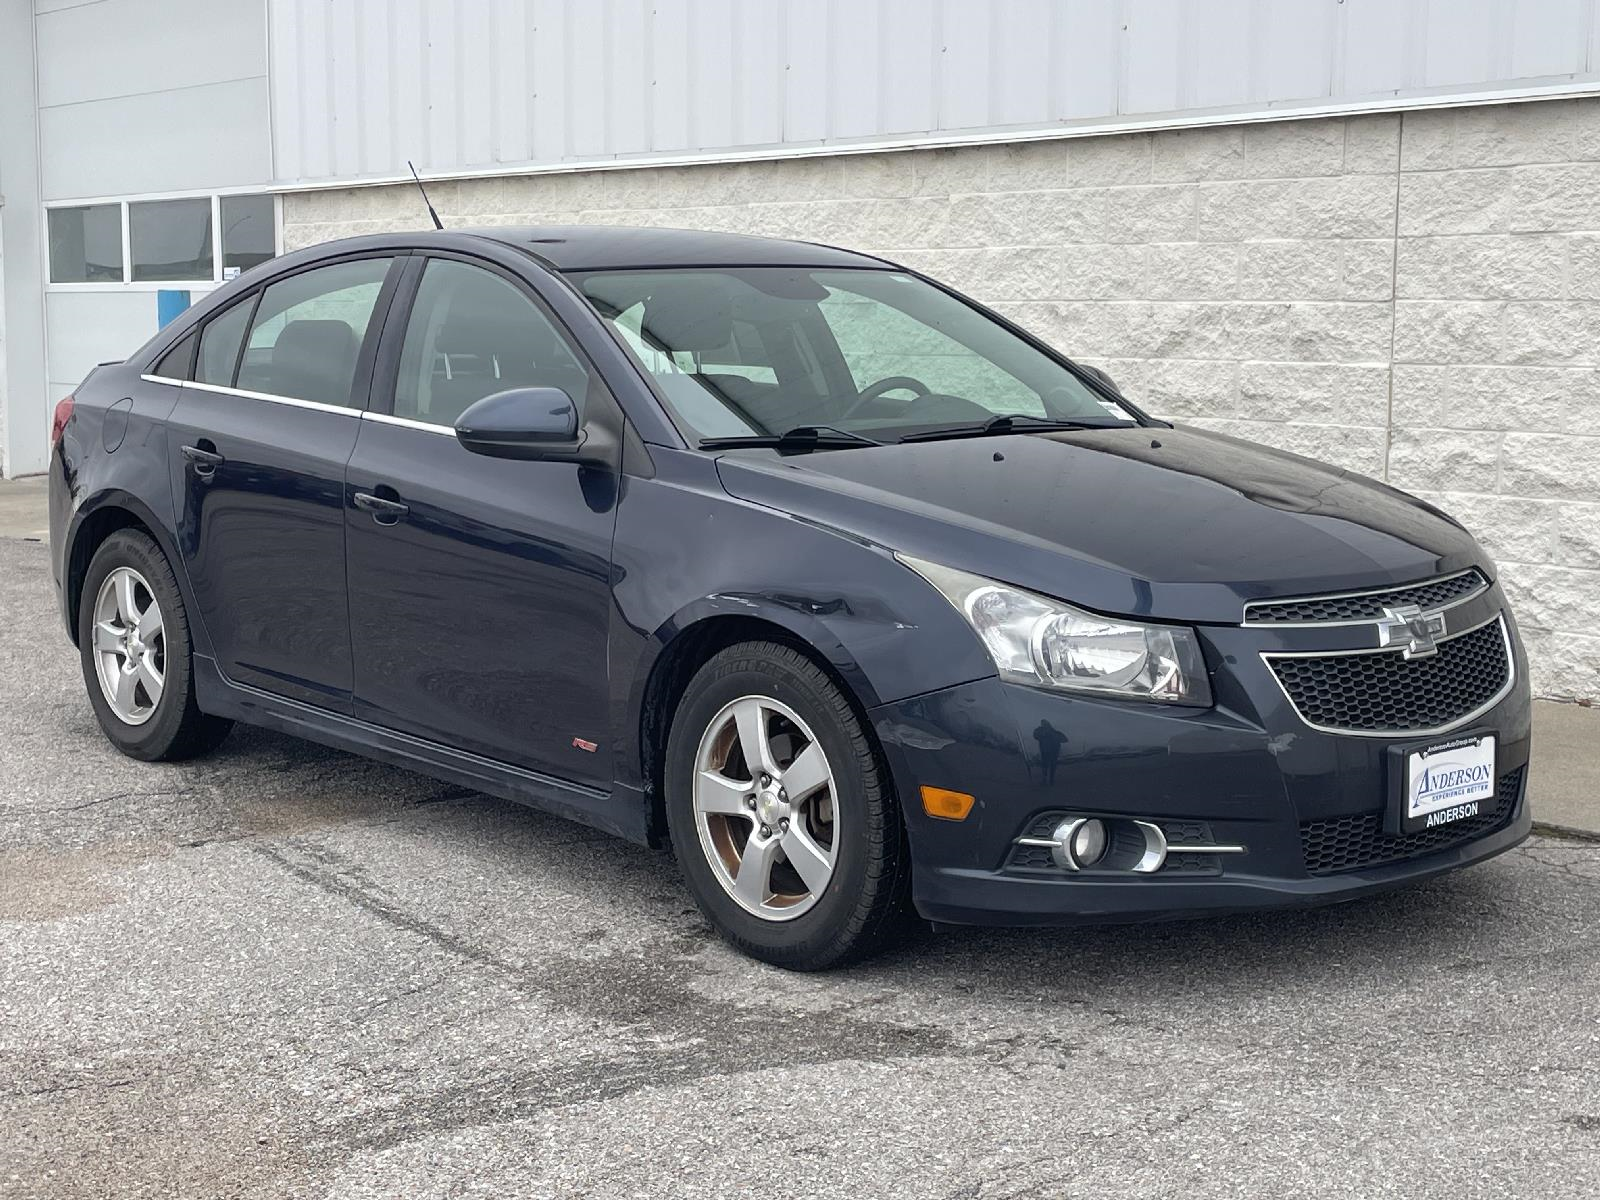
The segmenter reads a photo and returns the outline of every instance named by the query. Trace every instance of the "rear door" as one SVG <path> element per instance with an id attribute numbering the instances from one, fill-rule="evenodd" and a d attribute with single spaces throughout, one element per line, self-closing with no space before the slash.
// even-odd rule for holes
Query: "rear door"
<path id="1" fill-rule="evenodd" d="M 616 469 L 492 458 L 468 452 L 454 437 L 453 422 L 476 399 L 518 386 L 559 386 L 578 404 L 581 420 L 621 417 L 598 375 L 528 285 L 509 271 L 469 258 L 417 256 L 386 326 L 374 396 L 348 470 L 348 569 L 357 717 L 574 782 L 609 787 L 607 636 L 611 617 L 610 556 L 618 483 Z"/>
<path id="2" fill-rule="evenodd" d="M 206 630 L 226 677 L 290 698 L 348 712 L 353 676 L 344 581 L 343 479 L 368 393 L 377 336 L 401 260 L 390 254 L 320 264 L 270 282 L 209 319 L 202 328 L 194 371 L 167 423 L 181 553 Z"/>

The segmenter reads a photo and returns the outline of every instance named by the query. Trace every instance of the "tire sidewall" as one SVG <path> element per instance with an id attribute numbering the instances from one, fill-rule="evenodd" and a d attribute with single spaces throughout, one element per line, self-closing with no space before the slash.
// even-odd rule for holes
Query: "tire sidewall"
<path id="1" fill-rule="evenodd" d="M 825 950 L 841 936 L 860 905 L 867 876 L 869 798 L 856 750 L 837 716 L 833 698 L 819 690 L 812 680 L 779 661 L 753 662 L 759 652 L 754 652 L 720 664 L 716 659 L 689 684 L 673 720 L 664 767 L 665 808 L 674 849 L 698 903 L 708 917 L 740 943 L 759 947 L 781 957 L 810 957 Z M 729 702 L 750 695 L 766 696 L 789 707 L 805 721 L 826 754 L 835 785 L 835 870 L 822 896 L 807 912 L 788 921 L 767 921 L 748 912 L 728 894 L 709 861 L 701 841 L 693 801 L 693 780 L 699 743 L 712 720 Z"/>
<path id="2" fill-rule="evenodd" d="M 192 665 L 186 615 L 169 563 L 154 542 L 142 533 L 124 530 L 114 534 L 101 545 L 91 561 L 80 592 L 77 619 L 80 662 L 90 701 L 105 736 L 123 753 L 137 759 L 154 760 L 163 757 L 181 734 L 192 689 Z M 125 566 L 136 570 L 145 580 L 162 611 L 165 644 L 164 684 L 160 701 L 151 717 L 140 725 L 130 725 L 115 714 L 103 694 L 97 671 L 93 644 L 94 608 L 101 586 L 114 569 Z"/>

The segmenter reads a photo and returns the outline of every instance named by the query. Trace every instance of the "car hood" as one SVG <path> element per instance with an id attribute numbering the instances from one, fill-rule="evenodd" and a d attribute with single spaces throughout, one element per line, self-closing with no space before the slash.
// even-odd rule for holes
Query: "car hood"
<path id="1" fill-rule="evenodd" d="M 957 439 L 779 457 L 769 452 L 730 453 L 718 460 L 719 475 L 729 494 L 882 546 L 1022 586 L 1102 611 L 1201 622 L 1238 623 L 1244 600 L 1387 586 L 1487 563 L 1470 535 L 1437 509 L 1377 481 L 1308 459 L 1211 432 L 1185 429 L 1140 428 Z"/>

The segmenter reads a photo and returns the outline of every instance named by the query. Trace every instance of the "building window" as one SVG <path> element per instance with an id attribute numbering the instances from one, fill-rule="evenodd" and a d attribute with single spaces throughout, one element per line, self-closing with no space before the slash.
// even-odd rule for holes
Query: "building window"
<path id="1" fill-rule="evenodd" d="M 223 279 L 231 278 L 231 272 L 247 270 L 274 257 L 276 244 L 274 204 L 272 196 L 225 196 L 221 198 Z"/>
<path id="2" fill-rule="evenodd" d="M 51 282 L 123 282 L 121 206 L 116 203 L 81 207 L 57 208 L 49 211 L 49 249 Z"/>
<path id="3" fill-rule="evenodd" d="M 214 271 L 211 199 L 195 198 L 129 204 L 129 226 L 133 281 L 208 281 L 213 279 Z"/>
<path id="4" fill-rule="evenodd" d="M 276 202 L 272 195 L 209 195 L 48 207 L 49 281 L 52 285 L 137 285 L 153 290 L 164 284 L 216 285 L 276 256 L 278 243 Z"/>

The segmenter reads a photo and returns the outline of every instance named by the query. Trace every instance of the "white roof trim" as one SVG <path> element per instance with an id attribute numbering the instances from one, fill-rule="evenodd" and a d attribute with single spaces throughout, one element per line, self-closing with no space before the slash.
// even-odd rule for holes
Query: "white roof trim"
<path id="1" fill-rule="evenodd" d="M 1600 95 L 1600 77 L 1562 77 L 1558 82 L 1466 91 L 1450 88 L 1345 101 L 1285 102 L 1281 107 L 1207 109 L 1067 123 L 1045 127 L 1007 127 L 968 131 L 938 131 L 914 135 L 813 143 L 775 144 L 710 151 L 690 151 L 665 154 L 605 157 L 549 163 L 531 162 L 418 172 L 424 181 L 567 174 L 600 170 L 624 170 L 891 152 L 905 150 L 1056 140 L 1140 132 L 1502 104 Z M 279 193 L 403 184 L 412 182 L 409 173 L 277 181 L 264 188 Z"/>

